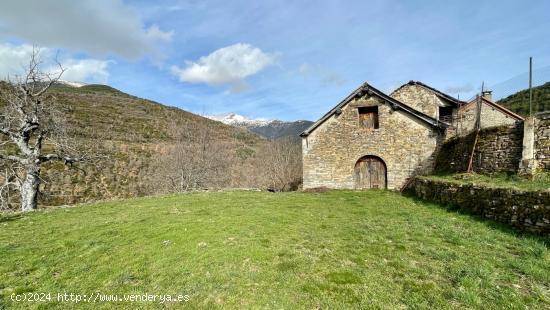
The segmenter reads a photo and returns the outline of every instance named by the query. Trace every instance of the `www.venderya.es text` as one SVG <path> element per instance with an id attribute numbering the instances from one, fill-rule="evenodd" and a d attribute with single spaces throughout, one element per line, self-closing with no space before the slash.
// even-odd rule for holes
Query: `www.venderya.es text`
<path id="1" fill-rule="evenodd" d="M 110 294 L 98 292 L 93 292 L 84 294 L 68 292 L 58 293 L 45 293 L 29 292 L 18 294 L 14 293 L 10 295 L 11 301 L 16 302 L 42 303 L 55 302 L 80 303 L 100 303 L 104 302 L 111 303 L 137 302 L 146 303 L 152 303 L 156 302 L 161 304 L 179 302 L 187 302 L 190 300 L 190 296 L 186 294 L 152 294 L 148 293 L 138 294 Z"/>

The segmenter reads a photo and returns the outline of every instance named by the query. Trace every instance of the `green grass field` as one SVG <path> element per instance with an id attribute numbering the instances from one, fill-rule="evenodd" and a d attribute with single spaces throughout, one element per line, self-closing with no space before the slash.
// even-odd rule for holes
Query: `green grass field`
<path id="1" fill-rule="evenodd" d="M 524 191 L 539 191 L 550 190 L 550 173 L 541 173 L 537 174 L 531 179 L 523 178 L 516 175 L 508 175 L 504 174 L 498 175 L 488 176 L 480 174 L 470 173 L 458 173 L 456 174 L 421 176 L 424 178 L 439 181 L 443 181 L 461 184 L 475 184 L 493 188 L 507 188 Z"/>
<path id="2" fill-rule="evenodd" d="M 367 308 L 402 309 L 548 309 L 550 305 L 550 253 L 547 240 L 515 233 L 499 225 L 386 191 L 353 192 L 336 191 L 324 193 L 283 193 L 243 192 L 199 193 L 135 199 L 0 217 L 0 308 L 123 308 L 197 308 L 334 309 Z M 53 300 L 59 293 L 87 294 L 157 294 L 188 295 L 188 302 L 79 302 L 14 302 L 11 297 L 50 293 Z"/>

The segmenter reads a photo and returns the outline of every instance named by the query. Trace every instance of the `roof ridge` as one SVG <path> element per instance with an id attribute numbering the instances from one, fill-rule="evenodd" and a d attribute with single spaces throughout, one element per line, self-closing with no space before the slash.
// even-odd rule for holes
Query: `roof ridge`
<path id="1" fill-rule="evenodd" d="M 475 102 L 478 98 L 480 98 L 487 103 L 491 105 L 505 113 L 519 120 L 524 120 L 525 118 L 524 117 L 497 103 L 482 96 L 480 97 L 479 96 L 475 98 L 466 103 L 467 104 L 462 106 L 462 108 L 464 108 Z"/>
<path id="2" fill-rule="evenodd" d="M 438 96 L 442 97 L 448 101 L 449 101 L 456 104 L 457 106 L 462 104 L 466 104 L 467 102 L 454 97 L 443 92 L 439 90 L 420 81 L 418 81 L 410 80 L 410 81 L 402 85 L 393 91 L 390 95 L 393 94 L 402 88 L 408 85 L 418 85 L 434 93 Z"/>
<path id="3" fill-rule="evenodd" d="M 328 112 L 315 122 L 303 132 L 299 136 L 307 136 L 320 125 L 340 109 L 352 99 L 359 95 L 363 96 L 372 92 L 389 103 L 394 108 L 397 106 L 406 112 L 431 125 L 439 128 L 448 126 L 448 125 L 434 118 L 423 113 L 400 101 L 384 93 L 373 86 L 365 82 L 344 99 Z"/>

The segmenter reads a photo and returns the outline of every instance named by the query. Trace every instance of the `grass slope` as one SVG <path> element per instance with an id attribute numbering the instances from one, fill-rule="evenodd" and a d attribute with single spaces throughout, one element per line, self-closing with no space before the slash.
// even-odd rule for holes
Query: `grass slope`
<path id="1" fill-rule="evenodd" d="M 518 92 L 498 101 L 498 103 L 503 105 L 513 111 L 521 115 L 525 116 L 529 116 L 529 90 L 527 89 Z M 532 88 L 533 92 L 533 110 L 535 113 L 550 110 L 550 81 L 542 85 Z"/>
<path id="2" fill-rule="evenodd" d="M 524 178 L 517 175 L 510 175 L 504 174 L 487 176 L 473 173 L 458 173 L 456 174 L 447 174 L 423 176 L 421 178 L 443 181 L 453 182 L 459 184 L 477 184 L 493 188 L 508 188 L 526 191 L 539 191 L 550 190 L 550 173 L 540 173 L 536 175 L 531 179 Z"/>
<path id="3" fill-rule="evenodd" d="M 1 219 L 0 252 L 2 256 L 0 267 L 0 306 L 23 309 L 44 306 L 75 307 L 70 303 L 15 303 L 10 300 L 10 294 L 27 292 L 50 293 L 64 292 L 86 294 L 97 292 L 108 294 L 189 294 L 190 300 L 186 304 L 118 303 L 116 307 L 175 308 L 265 308 L 310 309 L 391 308 L 450 309 L 463 308 L 486 309 L 550 308 L 550 253 L 544 240 L 516 234 L 497 225 L 384 191 L 354 192 L 337 191 L 325 193 L 285 193 L 279 194 L 248 192 L 200 193 L 136 199 L 42 212 Z M 108 309 L 114 305 L 109 303 L 80 303 L 78 307 Z"/>

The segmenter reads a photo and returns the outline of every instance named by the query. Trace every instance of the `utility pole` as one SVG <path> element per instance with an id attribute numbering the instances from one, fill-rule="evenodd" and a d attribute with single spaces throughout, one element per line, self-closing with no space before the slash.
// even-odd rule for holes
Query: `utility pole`
<path id="1" fill-rule="evenodd" d="M 530 113 L 530 117 L 532 122 L 533 134 L 533 138 L 534 140 L 535 121 L 535 117 L 533 116 L 532 105 L 532 57 L 530 57 L 529 60 L 529 101 Z M 532 153 L 531 158 L 535 159 L 535 149 L 533 146 L 532 151 Z M 538 110 L 538 105 L 537 103 L 537 108 L 535 112 L 539 111 Z"/>
<path id="2" fill-rule="evenodd" d="M 478 132 L 481 128 L 481 116 L 482 102 L 485 90 L 484 87 L 484 81 L 482 81 L 481 89 L 481 93 L 479 98 L 478 99 L 477 103 L 476 120 L 476 129 Z"/>
<path id="3" fill-rule="evenodd" d="M 481 118 L 482 98 L 484 90 L 484 82 L 482 82 L 481 91 L 481 95 L 477 96 L 476 118 L 475 125 L 475 136 L 470 156 L 468 164 L 467 173 L 472 173 L 473 171 L 473 159 L 481 128 Z"/>
<path id="4" fill-rule="evenodd" d="M 461 122 L 462 124 L 461 115 L 461 110 L 462 106 L 460 102 L 460 93 L 458 93 L 457 96 L 457 106 L 458 106 L 456 119 L 457 137 L 458 137 L 462 129 Z"/>
<path id="5" fill-rule="evenodd" d="M 532 57 L 530 57 L 529 60 L 529 112 L 530 110 L 529 116 L 533 116 L 532 101 Z"/>

